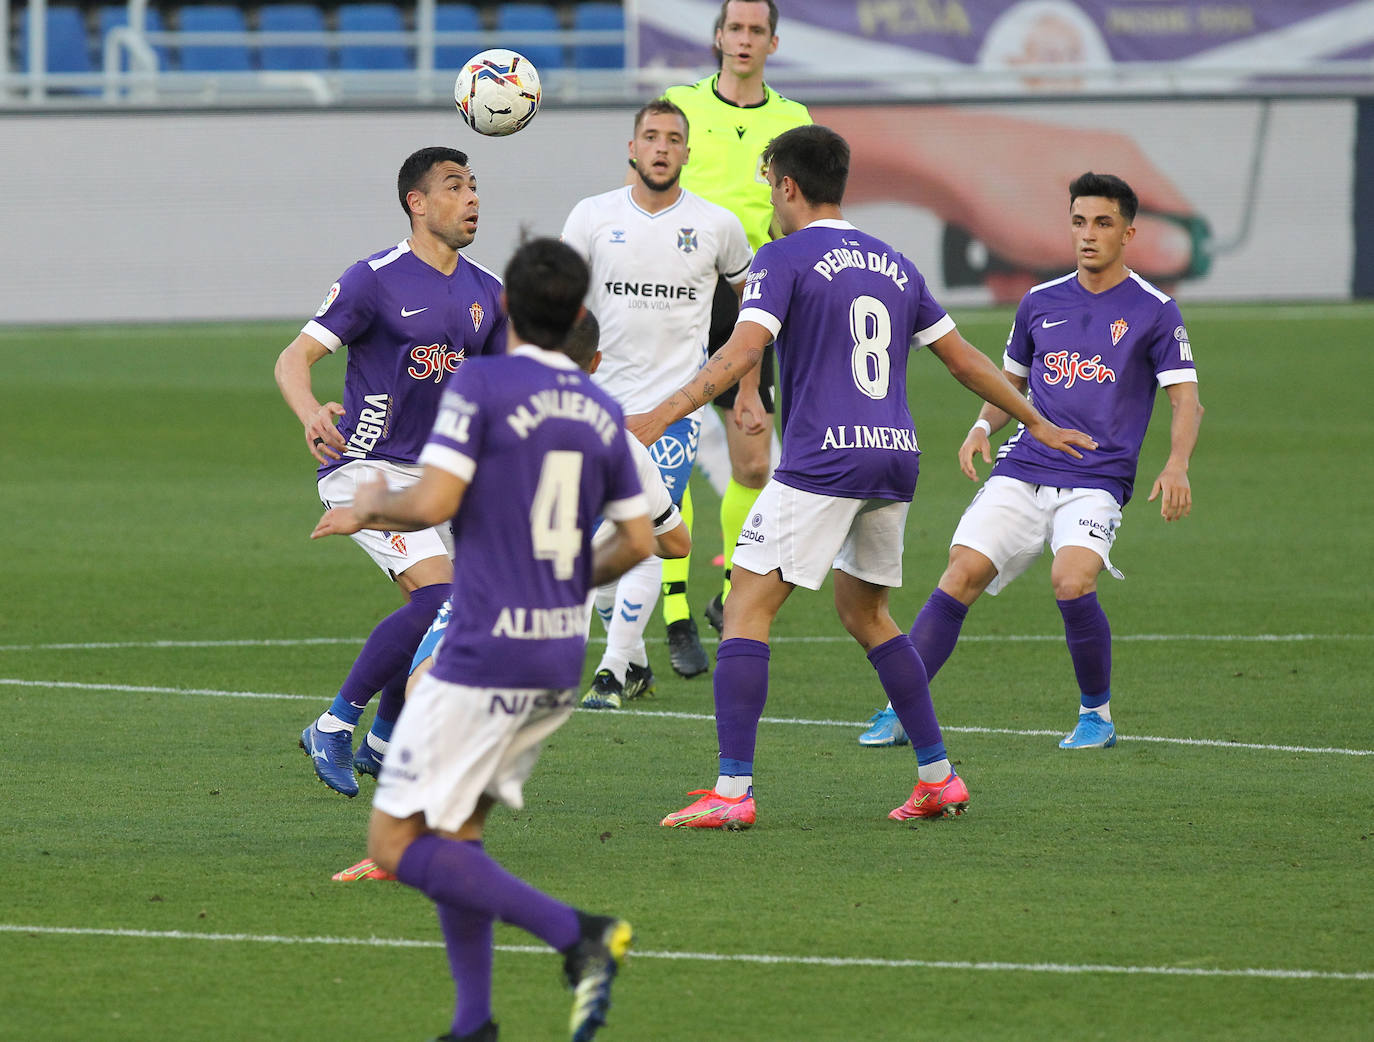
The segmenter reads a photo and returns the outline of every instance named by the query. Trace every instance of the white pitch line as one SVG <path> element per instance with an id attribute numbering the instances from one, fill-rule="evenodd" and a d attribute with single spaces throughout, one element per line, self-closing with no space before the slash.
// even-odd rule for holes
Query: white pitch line
<path id="1" fill-rule="evenodd" d="M 633 950 L 632 959 L 814 966 L 837 968 L 928 969 L 956 969 L 987 972 L 1016 972 L 1078 975 L 1095 974 L 1355 981 L 1374 981 L 1374 971 L 1326 971 L 1299 969 L 1162 966 L 1127 966 L 1102 964 L 1032 963 L 985 961 L 892 959 L 735 953 L 650 951 Z M 0 933 L 105 937 L 153 940 L 195 940 L 215 942 L 296 945 L 324 945 L 393 948 L 443 949 L 443 942 L 398 938 L 261 935 L 39 926 L 0 923 Z M 494 950 L 504 953 L 546 955 L 555 954 L 546 946 L 496 945 Z"/>
<path id="2" fill-rule="evenodd" d="M 70 681 L 47 681 L 0 677 L 0 686 L 180 695 L 276 700 L 321 701 L 319 695 L 167 687 L 143 685 L 101 684 Z M 1365 749 L 1250 743 L 1226 740 L 1137 735 L 1119 733 L 1120 740 L 1232 749 L 1356 756 L 1374 756 L 1374 749 Z M 1063 729 L 1020 729 L 941 725 L 944 733 L 991 734 L 1022 737 L 1063 736 Z M 867 721 L 765 717 L 760 722 L 766 724 L 858 728 L 866 726 Z M 688 712 L 630 709 L 616 715 L 630 717 L 642 717 L 714 722 L 714 715 Z"/>
<path id="3" fill-rule="evenodd" d="M 317 638 L 208 640 L 168 640 L 112 642 L 54 643 L 0 645 L 0 652 L 147 649 L 153 650 L 248 647 L 288 647 L 346 645 L 361 646 L 366 638 L 321 637 Z M 1374 633 L 1320 634 L 1146 634 L 1113 635 L 1113 640 L 1122 643 L 1212 642 L 1217 643 L 1293 643 L 1331 641 L 1373 641 Z M 960 643 L 1063 643 L 1064 635 L 1059 634 L 968 634 L 960 637 Z M 818 635 L 814 636 L 776 636 L 769 642 L 778 644 L 812 644 L 853 643 L 853 638 L 843 635 Z M 720 643 L 718 636 L 702 636 L 702 644 Z M 595 637 L 591 643 L 604 644 L 605 637 Z"/>

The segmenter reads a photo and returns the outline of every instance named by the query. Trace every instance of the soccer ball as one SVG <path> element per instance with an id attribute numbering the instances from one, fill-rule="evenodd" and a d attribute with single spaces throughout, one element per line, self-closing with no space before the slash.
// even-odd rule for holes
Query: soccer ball
<path id="1" fill-rule="evenodd" d="M 521 130 L 533 119 L 539 108 L 541 96 L 540 80 L 536 67 L 521 54 L 507 49 L 495 48 L 478 53 L 466 62 L 456 79 L 454 91 L 455 104 L 464 121 L 476 132 L 489 136 L 506 136 Z"/>

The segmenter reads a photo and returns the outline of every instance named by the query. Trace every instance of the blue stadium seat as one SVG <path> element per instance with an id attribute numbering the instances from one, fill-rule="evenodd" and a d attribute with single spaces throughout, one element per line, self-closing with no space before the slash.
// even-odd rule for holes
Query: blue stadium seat
<path id="1" fill-rule="evenodd" d="M 405 27 L 400 8 L 390 3 L 344 3 L 338 7 L 337 29 L 342 32 L 403 32 Z M 404 70 L 412 67 L 409 47 L 403 44 L 394 45 L 376 44 L 347 44 L 339 47 L 339 68 L 347 70 Z"/>
<path id="2" fill-rule="evenodd" d="M 506 3 L 498 8 L 496 24 L 498 32 L 498 46 L 508 47 L 524 55 L 541 71 L 565 66 L 563 47 L 555 45 L 522 43 L 519 39 L 505 39 L 505 34 L 521 31 L 557 31 L 561 28 L 555 8 L 551 5 L 532 3 Z"/>
<path id="3" fill-rule="evenodd" d="M 56 74 L 90 73 L 94 71 L 82 10 L 74 6 L 49 6 L 46 10 L 46 72 Z M 29 71 L 28 41 L 32 8 L 25 7 L 17 39 L 19 67 L 24 73 Z"/>
<path id="4" fill-rule="evenodd" d="M 586 2 L 577 4 L 574 10 L 572 26 L 574 30 L 619 30 L 623 35 L 625 28 L 624 9 L 619 3 L 601 2 Z M 581 69 L 619 69 L 625 66 L 625 49 L 622 43 L 618 45 L 606 44 L 577 45 L 574 49 L 574 67 Z"/>
<path id="5" fill-rule="evenodd" d="M 182 71 L 197 72 L 245 72 L 254 69 L 248 44 L 244 42 L 207 45 L 185 45 L 180 48 L 180 63 Z M 182 32 L 246 32 L 246 21 L 242 9 L 236 6 L 216 4 L 181 6 L 177 25 Z"/>
<path id="6" fill-rule="evenodd" d="M 128 5 L 111 3 L 100 7 L 97 13 L 97 24 L 100 37 L 98 43 L 103 55 L 104 40 L 113 28 L 128 26 Z M 147 7 L 145 14 L 144 27 L 146 32 L 160 32 L 165 29 L 159 10 L 153 7 Z M 170 54 L 167 46 L 157 45 L 153 47 L 157 60 L 157 66 L 161 71 L 170 68 Z M 120 71 L 127 71 L 128 63 L 125 54 Z"/>
<path id="7" fill-rule="evenodd" d="M 479 32 L 483 29 L 479 12 L 473 5 L 465 3 L 438 3 L 435 10 L 435 29 L 440 32 Z M 456 70 L 470 57 L 483 48 L 479 45 L 439 45 L 435 53 L 435 68 Z"/>
<path id="8" fill-rule="evenodd" d="M 318 44 L 262 44 L 260 50 L 261 68 L 271 71 L 317 71 L 329 68 L 329 52 L 323 40 Z M 301 3 L 263 4 L 259 11 L 259 29 L 264 32 L 325 32 L 323 9 L 313 4 Z"/>

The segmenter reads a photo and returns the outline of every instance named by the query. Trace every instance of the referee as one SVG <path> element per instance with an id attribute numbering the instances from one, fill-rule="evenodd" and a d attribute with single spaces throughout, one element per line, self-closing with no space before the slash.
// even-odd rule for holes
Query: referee
<path id="1" fill-rule="evenodd" d="M 806 107 L 784 97 L 764 83 L 765 61 L 778 49 L 778 9 L 774 0 L 725 0 L 714 24 L 713 51 L 720 71 L 693 84 L 670 87 L 664 94 L 688 115 L 691 137 L 691 157 L 681 174 L 682 187 L 733 212 L 743 224 L 753 251 L 775 236 L 769 186 L 763 175 L 761 157 L 770 140 L 785 131 L 812 122 Z M 728 413 L 734 410 L 738 391 L 747 403 L 757 391 L 769 422 L 762 432 L 748 435 L 727 416 L 725 424 L 732 476 L 720 508 L 724 567 L 723 588 L 706 610 L 706 618 L 719 631 L 724 596 L 728 594 L 732 555 L 742 525 L 768 478 L 773 434 L 773 352 L 769 347 L 760 366 L 713 402 Z M 710 667 L 690 611 L 686 592 L 689 559 L 663 562 L 663 611 L 673 668 L 685 678 L 707 672 Z M 728 338 L 738 313 L 737 294 L 722 280 L 716 288 L 709 344 L 712 354 Z M 690 493 L 681 504 L 684 517 L 691 524 Z"/>

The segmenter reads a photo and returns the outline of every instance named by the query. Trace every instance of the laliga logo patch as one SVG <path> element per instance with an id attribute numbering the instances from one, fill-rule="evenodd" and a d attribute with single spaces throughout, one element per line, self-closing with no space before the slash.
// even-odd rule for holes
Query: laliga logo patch
<path id="1" fill-rule="evenodd" d="M 761 513 L 756 512 L 752 517 L 750 521 L 750 527 L 756 529 L 761 527 L 763 519 Z"/>
<path id="2" fill-rule="evenodd" d="M 403 535 L 399 533 L 394 533 L 389 540 L 391 547 L 399 554 L 406 555 L 406 544 Z"/>
<path id="3" fill-rule="evenodd" d="M 665 436 L 654 443 L 649 450 L 651 458 L 655 464 L 661 468 L 675 468 L 680 466 L 686 461 L 686 449 L 680 440 L 675 437 Z"/>
<path id="4" fill-rule="evenodd" d="M 1129 326 L 1124 318 L 1119 318 L 1111 324 L 1112 345 L 1116 346 L 1122 338 L 1129 331 Z"/>
<path id="5" fill-rule="evenodd" d="M 469 309 L 475 332 L 480 330 L 481 325 L 484 315 L 484 310 L 479 302 L 474 302 Z"/>
<path id="6" fill-rule="evenodd" d="M 325 314 L 328 309 L 337 298 L 340 291 L 340 285 L 336 282 L 329 289 L 322 303 L 316 313 L 315 317 L 319 317 Z"/>
<path id="7" fill-rule="evenodd" d="M 682 228 L 677 230 L 677 248 L 686 254 L 690 254 L 696 251 L 698 247 L 698 238 L 694 228 Z"/>

